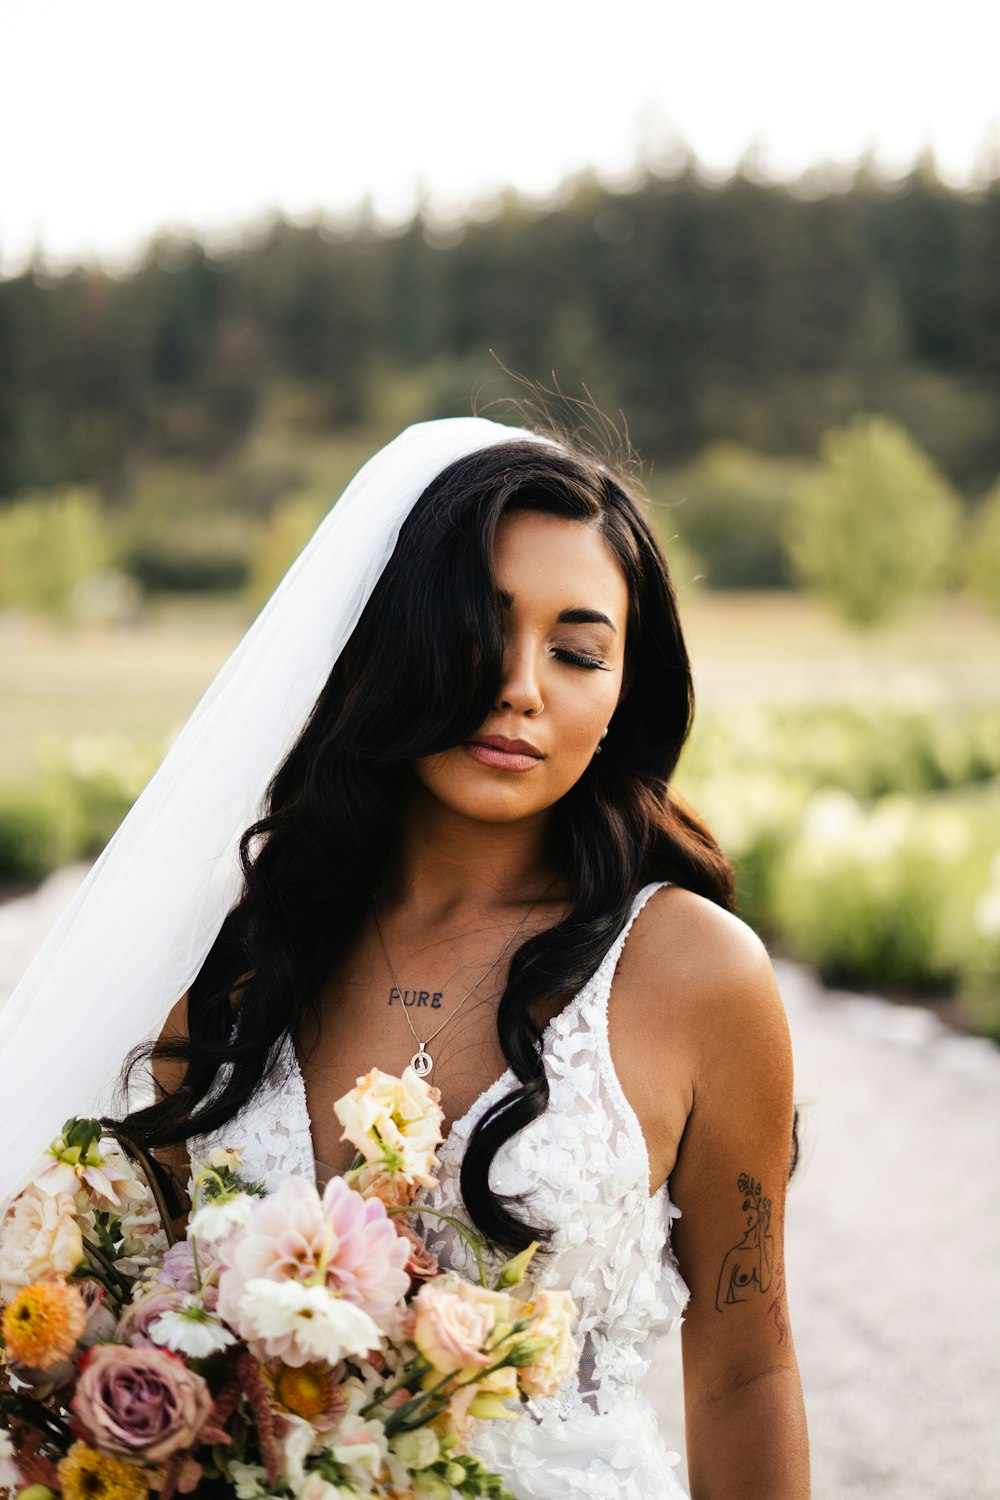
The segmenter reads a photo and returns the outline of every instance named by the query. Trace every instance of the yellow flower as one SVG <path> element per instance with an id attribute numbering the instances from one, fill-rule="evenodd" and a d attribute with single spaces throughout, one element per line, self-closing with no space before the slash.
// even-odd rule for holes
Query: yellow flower
<path id="1" fill-rule="evenodd" d="M 71 1447 L 66 1457 L 59 1461 L 57 1468 L 63 1500 L 143 1500 L 148 1491 L 142 1472 L 135 1466 L 121 1459 L 104 1454 L 77 1440 Z"/>
<path id="2" fill-rule="evenodd" d="M 275 1399 L 285 1410 L 322 1430 L 332 1427 L 346 1408 L 346 1397 L 334 1377 L 334 1371 L 329 1365 L 313 1362 L 297 1367 L 280 1364 L 273 1371 L 265 1369 L 265 1377 L 272 1387 Z"/>
<path id="3" fill-rule="evenodd" d="M 64 1282 L 35 1282 L 20 1292 L 10 1303 L 3 1313 L 2 1328 L 8 1356 L 11 1360 L 43 1370 L 60 1361 L 69 1358 L 85 1328 L 87 1317 L 86 1304 L 78 1289 Z"/>

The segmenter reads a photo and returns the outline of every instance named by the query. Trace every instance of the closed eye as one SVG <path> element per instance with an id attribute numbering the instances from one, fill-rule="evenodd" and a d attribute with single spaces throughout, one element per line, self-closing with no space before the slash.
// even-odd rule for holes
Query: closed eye
<path id="1" fill-rule="evenodd" d="M 611 670 L 597 659 L 589 657 L 560 648 L 556 648 L 553 653 L 556 658 L 570 663 L 577 666 L 591 670 Z"/>

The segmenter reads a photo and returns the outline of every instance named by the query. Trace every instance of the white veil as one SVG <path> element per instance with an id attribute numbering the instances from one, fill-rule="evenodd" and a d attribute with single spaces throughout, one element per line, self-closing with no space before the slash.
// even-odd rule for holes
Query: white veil
<path id="1" fill-rule="evenodd" d="M 262 796 L 276 767 L 292 746 L 393 551 L 401 525 L 424 489 L 449 464 L 480 449 L 513 439 L 552 442 L 532 432 L 473 416 L 418 423 L 406 429 L 362 466 L 206 691 L 155 773 L 46 940 L 0 1014 L 0 1209 L 28 1183 L 39 1157 L 70 1115 L 108 1112 L 122 1061 L 134 1044 L 158 1034 L 169 1011 L 197 975 L 240 889 L 239 838 L 260 813 Z"/>

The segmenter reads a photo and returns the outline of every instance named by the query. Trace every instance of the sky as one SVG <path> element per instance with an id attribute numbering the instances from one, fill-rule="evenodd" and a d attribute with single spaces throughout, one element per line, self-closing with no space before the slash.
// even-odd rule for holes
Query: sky
<path id="1" fill-rule="evenodd" d="M 686 145 L 708 178 L 721 179 L 748 155 L 758 175 L 791 181 L 824 164 L 848 171 L 864 156 L 886 177 L 899 177 L 928 146 L 945 181 L 967 187 L 1000 166 L 1000 5 L 991 0 L 950 0 L 946 6 L 921 7 L 895 0 L 740 0 L 503 0 L 405 0 L 265 0 L 2 0 L 0 21 L 0 275 L 18 274 L 36 251 L 53 270 L 94 262 L 127 272 L 156 232 L 196 233 L 214 248 L 233 245 L 281 212 L 295 221 L 348 218 L 365 198 L 384 225 L 405 224 L 419 202 L 441 223 L 488 209 L 505 185 L 545 202 L 572 173 L 591 168 L 612 187 L 627 187 L 642 160 L 670 172 Z"/>

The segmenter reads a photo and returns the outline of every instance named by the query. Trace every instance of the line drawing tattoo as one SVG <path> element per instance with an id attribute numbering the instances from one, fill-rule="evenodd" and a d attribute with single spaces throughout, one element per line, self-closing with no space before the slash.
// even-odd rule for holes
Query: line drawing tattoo
<path id="1" fill-rule="evenodd" d="M 722 1312 L 726 1306 L 748 1301 L 754 1290 L 765 1294 L 771 1286 L 774 1248 L 774 1240 L 770 1233 L 771 1199 L 763 1195 L 761 1184 L 745 1172 L 738 1176 L 738 1187 L 743 1196 L 742 1212 L 747 1216 L 742 1240 L 727 1252 L 719 1276 L 716 1295 L 716 1309 Z"/>
<path id="2" fill-rule="evenodd" d="M 784 1270 L 783 1266 L 779 1266 L 776 1279 L 776 1290 L 774 1296 L 768 1305 L 767 1312 L 772 1315 L 778 1334 L 778 1343 L 782 1344 L 787 1340 L 788 1330 L 783 1314 L 781 1306 L 785 1290 Z"/>

